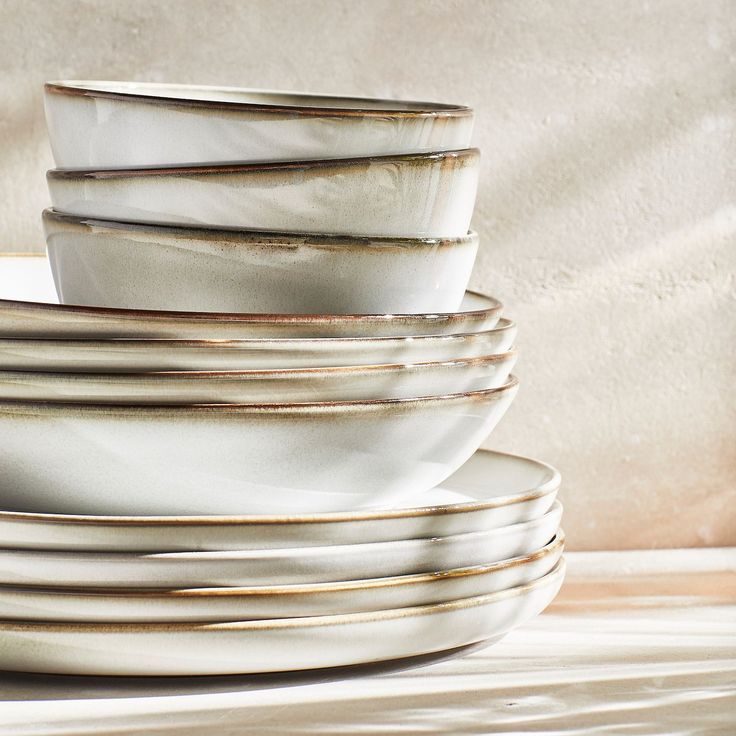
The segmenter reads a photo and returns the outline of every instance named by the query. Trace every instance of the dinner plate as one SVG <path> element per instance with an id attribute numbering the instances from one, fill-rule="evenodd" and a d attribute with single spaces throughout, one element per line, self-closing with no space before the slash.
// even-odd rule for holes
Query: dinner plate
<path id="1" fill-rule="evenodd" d="M 300 585 L 178 589 L 161 591 L 143 590 L 113 590 L 0 586 L 0 619 L 11 619 L 77 622 L 142 622 L 225 621 L 345 614 L 433 604 L 495 592 L 531 582 L 548 573 L 560 559 L 564 545 L 564 534 L 560 531 L 550 543 L 530 554 L 490 564 L 420 574 L 343 582 Z"/>
<path id="2" fill-rule="evenodd" d="M 0 666 L 3 670 L 60 674 L 144 676 L 242 674 L 300 670 L 384 661 L 449 649 L 498 636 L 538 615 L 553 600 L 563 582 L 565 566 L 562 558 L 551 572 L 533 582 L 502 591 L 434 605 L 352 614 L 223 623 L 92 623 L 0 622 Z"/>
<path id="3" fill-rule="evenodd" d="M 261 338 L 229 340 L 106 339 L 102 340 L 33 338 L 0 338 L 0 369 L 16 371 L 128 373 L 133 372 L 264 370 L 451 361 L 491 355 L 508 351 L 513 344 L 517 330 L 515 323 L 503 318 L 493 329 L 475 333 L 447 335 L 426 335 L 407 337 L 355 338 Z"/>
<path id="4" fill-rule="evenodd" d="M 17 500 L 15 511 L 10 510 L 10 497 L 0 489 L 0 535 L 5 547 L 66 550 L 127 551 L 196 551 L 318 546 L 376 542 L 428 537 L 440 537 L 480 531 L 539 518 L 549 509 L 556 497 L 561 481 L 559 472 L 550 465 L 529 458 L 481 449 L 437 488 L 410 498 L 398 507 L 364 511 L 311 514 L 232 516 L 111 516 L 71 515 L 23 512 L 23 500 Z M 52 491 L 54 486 L 53 480 L 47 480 Z"/>
<path id="5" fill-rule="evenodd" d="M 560 503 L 556 500 L 549 511 L 538 519 L 491 530 L 443 537 L 318 547 L 200 552 L 138 553 L 0 549 L 0 580 L 1 584 L 114 588 L 128 587 L 153 588 L 275 585 L 342 581 L 432 572 L 492 563 L 508 558 L 529 554 L 546 544 L 558 532 L 562 511 Z"/>
<path id="6" fill-rule="evenodd" d="M 210 372 L 201 371 L 118 374 L 104 373 L 59 373 L 35 371 L 0 371 L 0 399 L 67 401 L 122 404 L 265 403 L 332 401 L 407 398 L 482 390 L 498 387 L 506 381 L 516 361 L 516 351 L 511 351 L 482 357 L 439 362 L 318 368 Z"/>

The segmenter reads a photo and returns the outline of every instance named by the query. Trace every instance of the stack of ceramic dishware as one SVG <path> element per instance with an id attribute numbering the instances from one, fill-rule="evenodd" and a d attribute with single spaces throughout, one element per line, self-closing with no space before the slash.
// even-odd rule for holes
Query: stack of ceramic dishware
<path id="1" fill-rule="evenodd" d="M 498 638 L 547 607 L 564 576 L 558 472 L 537 460 L 478 450 L 516 394 L 514 337 L 516 329 L 495 299 L 466 291 L 479 241 L 469 227 L 478 177 L 478 152 L 469 146 L 473 112 L 458 106 L 179 86 L 73 82 L 46 85 L 46 113 L 57 168 L 47 174 L 54 208 L 44 213 L 49 259 L 61 304 L 0 300 L 0 668 L 57 673 L 146 675 L 251 673 L 340 666 L 428 655 Z"/>

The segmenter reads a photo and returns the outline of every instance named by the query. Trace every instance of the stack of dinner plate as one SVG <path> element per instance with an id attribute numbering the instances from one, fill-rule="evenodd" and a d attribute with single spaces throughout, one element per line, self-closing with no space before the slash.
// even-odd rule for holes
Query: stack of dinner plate
<path id="1" fill-rule="evenodd" d="M 46 111 L 56 168 L 47 175 L 54 208 L 43 213 L 48 253 L 60 304 L 0 300 L 0 669 L 99 675 L 198 675 L 299 670 L 403 659 L 496 639 L 547 607 L 564 576 L 558 471 L 536 460 L 478 449 L 505 413 L 516 393 L 514 325 L 494 298 L 466 291 L 479 240 L 469 228 L 477 185 L 479 152 L 469 147 L 473 111 L 462 106 L 185 86 L 65 81 L 46 85 Z"/>

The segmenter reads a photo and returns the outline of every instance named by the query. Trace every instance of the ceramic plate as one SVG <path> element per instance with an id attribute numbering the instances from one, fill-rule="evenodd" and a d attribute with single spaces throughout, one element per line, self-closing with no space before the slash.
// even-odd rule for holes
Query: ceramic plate
<path id="1" fill-rule="evenodd" d="M 0 514 L 0 537 L 6 547 L 66 550 L 129 551 L 204 551 L 337 545 L 447 536 L 481 531 L 535 519 L 547 512 L 555 499 L 561 480 L 557 469 L 539 461 L 503 453 L 480 450 L 439 487 L 409 499 L 403 507 L 359 512 L 275 516 L 271 515 L 202 517 L 198 516 L 87 516 L 7 511 L 9 498 L 0 491 Z"/>
<path id="2" fill-rule="evenodd" d="M 495 298 L 468 291 L 458 311 L 442 313 L 350 315 L 276 314 L 183 312 L 117 309 L 58 305 L 48 259 L 39 255 L 26 257 L 0 254 L 0 328 L 0 337 L 72 338 L 99 339 L 129 338 L 188 339 L 221 339 L 409 336 L 482 332 L 496 327 L 503 307 Z"/>
<path id="3" fill-rule="evenodd" d="M 274 404 L 289 402 L 339 401 L 408 398 L 483 390 L 505 384 L 516 361 L 516 351 L 482 357 L 450 361 L 406 364 L 251 371 L 208 372 L 202 371 L 119 374 L 69 373 L 0 371 L 0 399 L 132 404 L 253 403 Z"/>
<path id="4" fill-rule="evenodd" d="M 217 552 L 132 553 L 75 552 L 0 549 L 0 584 L 115 588 L 126 587 L 152 587 L 156 588 L 279 585 L 341 581 L 433 572 L 455 568 L 487 564 L 509 558 L 529 554 L 546 544 L 558 532 L 562 511 L 560 503 L 556 500 L 550 510 L 539 519 L 486 531 L 443 537 L 333 546 Z"/>
<path id="5" fill-rule="evenodd" d="M 564 545 L 564 534 L 560 531 L 550 543 L 529 555 L 509 559 L 487 565 L 438 571 L 431 573 L 345 582 L 302 585 L 181 589 L 161 591 L 84 589 L 0 586 L 0 619 L 14 619 L 77 622 L 136 622 L 231 621 L 354 613 L 433 604 L 495 592 L 531 582 L 548 573 L 560 559 Z"/>
<path id="6" fill-rule="evenodd" d="M 564 560 L 560 560 L 552 571 L 536 581 L 502 591 L 440 604 L 355 614 L 224 623 L 155 623 L 145 624 L 0 622 L 0 669 L 29 672 L 87 675 L 204 675 L 290 671 L 382 661 L 439 651 L 496 637 L 526 622 L 545 609 L 557 594 L 564 577 Z"/>

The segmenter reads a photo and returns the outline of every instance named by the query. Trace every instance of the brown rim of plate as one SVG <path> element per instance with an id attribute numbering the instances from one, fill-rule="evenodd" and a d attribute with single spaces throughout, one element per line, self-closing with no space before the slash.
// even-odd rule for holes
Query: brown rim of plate
<path id="1" fill-rule="evenodd" d="M 346 158 L 254 163 L 234 163 L 192 166 L 188 165 L 164 167 L 158 166 L 146 166 L 131 168 L 59 168 L 51 169 L 46 172 L 47 179 L 56 180 L 67 180 L 92 179 L 99 180 L 156 176 L 213 175 L 294 170 L 299 171 L 322 168 L 344 168 L 352 166 L 398 162 L 415 163 L 454 160 L 462 163 L 468 159 L 477 160 L 481 153 L 477 147 L 456 150 L 426 153 L 402 154 Z"/>
<path id="2" fill-rule="evenodd" d="M 165 589 L 137 588 L 91 588 L 76 586 L 59 587 L 9 584 L 0 584 L 0 595 L 5 591 L 17 591 L 41 594 L 80 596 L 95 598 L 109 597 L 114 598 L 155 598 L 178 599 L 210 597 L 214 598 L 325 594 L 340 592 L 429 583 L 450 579 L 470 577 L 510 569 L 535 562 L 551 555 L 564 551 L 565 533 L 560 527 L 550 541 L 542 547 L 528 554 L 505 559 L 492 563 L 450 569 L 427 573 L 419 573 L 377 578 L 321 583 L 282 585 L 210 587 Z"/>
<path id="3" fill-rule="evenodd" d="M 17 370 L 0 368 L 0 381 L 6 374 L 32 376 L 42 380 L 48 377 L 54 378 L 65 377 L 72 381 L 85 378 L 113 382 L 117 379 L 127 380 L 141 378 L 192 378 L 196 380 L 237 378 L 242 377 L 289 377 L 294 374 L 294 378 L 318 374 L 341 375 L 362 372 L 370 374 L 375 373 L 423 369 L 429 367 L 438 368 L 470 367 L 501 362 L 519 357 L 515 347 L 504 352 L 475 357 L 436 361 L 338 366 L 266 369 L 222 370 L 213 371 L 207 370 L 147 371 L 106 373 L 90 371 L 45 371 Z"/>
<path id="4" fill-rule="evenodd" d="M 529 457 L 480 449 L 475 452 L 490 453 L 534 463 L 543 467 L 549 472 L 549 477 L 532 489 L 485 500 L 470 500 L 457 503 L 394 509 L 365 510 L 344 512 L 327 512 L 309 515 L 237 515 L 191 516 L 115 516 L 29 512 L 0 510 L 0 521 L 9 520 L 51 524 L 161 527 L 180 526 L 219 526 L 262 525 L 266 526 L 300 524 L 345 523 L 369 521 L 378 521 L 426 516 L 458 514 L 488 510 L 536 499 L 557 491 L 561 484 L 561 475 L 557 469 L 546 463 Z"/>
<path id="5" fill-rule="evenodd" d="M 380 344 L 392 341 L 408 341 L 412 342 L 430 340 L 437 342 L 455 342 L 459 340 L 472 340 L 479 339 L 491 333 L 499 333 L 509 331 L 517 328 L 516 322 L 508 318 L 500 318 L 495 327 L 477 332 L 409 335 L 393 335 L 374 337 L 359 336 L 355 337 L 332 336 L 328 337 L 302 337 L 270 338 L 262 337 L 223 339 L 149 338 L 145 337 L 101 338 L 81 338 L 63 337 L 57 338 L 35 337 L 0 337 L 0 346 L 12 343 L 50 345 L 68 347 L 119 347 L 133 344 L 138 347 L 178 347 L 203 348 L 241 347 L 254 342 L 260 345 L 271 343 L 286 345 L 297 343 L 302 347 L 327 340 L 332 345 L 375 342 Z M 0 300 L 0 309 L 4 306 Z"/>
<path id="6" fill-rule="evenodd" d="M 566 564 L 562 556 L 553 569 L 535 581 L 492 593 L 435 604 L 361 613 L 339 614 L 305 617 L 218 623 L 59 623 L 0 620 L 0 631 L 31 631 L 74 633 L 86 633 L 193 632 L 217 632 L 298 628 L 311 628 L 407 618 L 472 608 L 527 594 L 537 589 L 553 585 L 564 575 Z"/>
<path id="7" fill-rule="evenodd" d="M 475 400 L 498 400 L 501 395 L 518 387 L 520 381 L 512 374 L 503 385 L 499 387 L 469 392 L 395 399 L 382 399 L 316 402 L 288 402 L 268 404 L 260 403 L 185 404 L 179 405 L 153 404 L 98 404 L 91 402 L 72 402 L 41 400 L 0 400 L 0 414 L 7 413 L 19 414 L 55 410 L 65 413 L 77 412 L 103 414 L 108 413 L 178 415 L 190 413 L 195 414 L 244 414 L 253 412 L 263 414 L 328 412 L 332 410 L 345 411 L 367 409 L 385 409 L 409 407 L 414 405 Z M 20 410 L 12 413 L 13 408 Z"/>
<path id="8" fill-rule="evenodd" d="M 474 291 L 465 292 L 490 302 L 489 306 L 481 309 L 453 312 L 381 314 L 346 314 L 342 315 L 320 314 L 251 313 L 215 312 L 205 312 L 125 309 L 119 308 L 61 304 L 45 302 L 0 299 L 0 308 L 21 309 L 30 308 L 47 311 L 91 316 L 163 322 L 181 320 L 263 324 L 302 324 L 352 322 L 380 323 L 385 322 L 454 322 L 472 319 L 485 319 L 499 313 L 503 308 L 503 304 L 493 297 L 487 296 Z M 45 254 L 40 253 L 35 256 L 45 258 Z"/>
<path id="9" fill-rule="evenodd" d="M 472 230 L 463 236 L 451 237 L 418 238 L 375 236 L 349 236 L 324 233 L 303 233 L 267 230 L 246 230 L 238 228 L 226 228 L 203 225 L 191 226 L 144 223 L 122 220 L 103 219 L 73 215 L 47 208 L 42 211 L 42 219 L 80 227 L 140 232 L 151 232 L 166 236 L 184 235 L 194 239 L 216 238 L 220 240 L 266 240 L 268 245 L 286 245 L 291 247 L 305 245 L 314 247 L 338 245 L 342 247 L 350 244 L 380 246 L 454 245 L 475 241 L 479 236 Z"/>
<path id="10" fill-rule="evenodd" d="M 232 87 L 151 83 L 132 83 L 97 80 L 59 80 L 46 82 L 43 88 L 47 93 L 163 105 L 235 111 L 296 114 L 301 116 L 330 117 L 408 117 L 412 118 L 431 117 L 465 117 L 474 115 L 470 107 L 454 104 L 308 93 L 262 90 Z M 173 91 L 180 89 L 210 90 L 229 93 L 309 98 L 334 101 L 334 106 L 319 107 L 306 105 L 281 105 L 243 101 L 213 100 L 162 95 L 149 95 L 125 90 L 126 85 Z M 374 107 L 342 107 L 337 104 L 340 100 L 361 103 L 372 103 Z M 396 104 L 405 104 L 407 109 L 395 108 Z M 104 89 L 117 85 L 124 85 L 119 89 Z M 384 102 L 388 107 L 377 107 Z"/>

